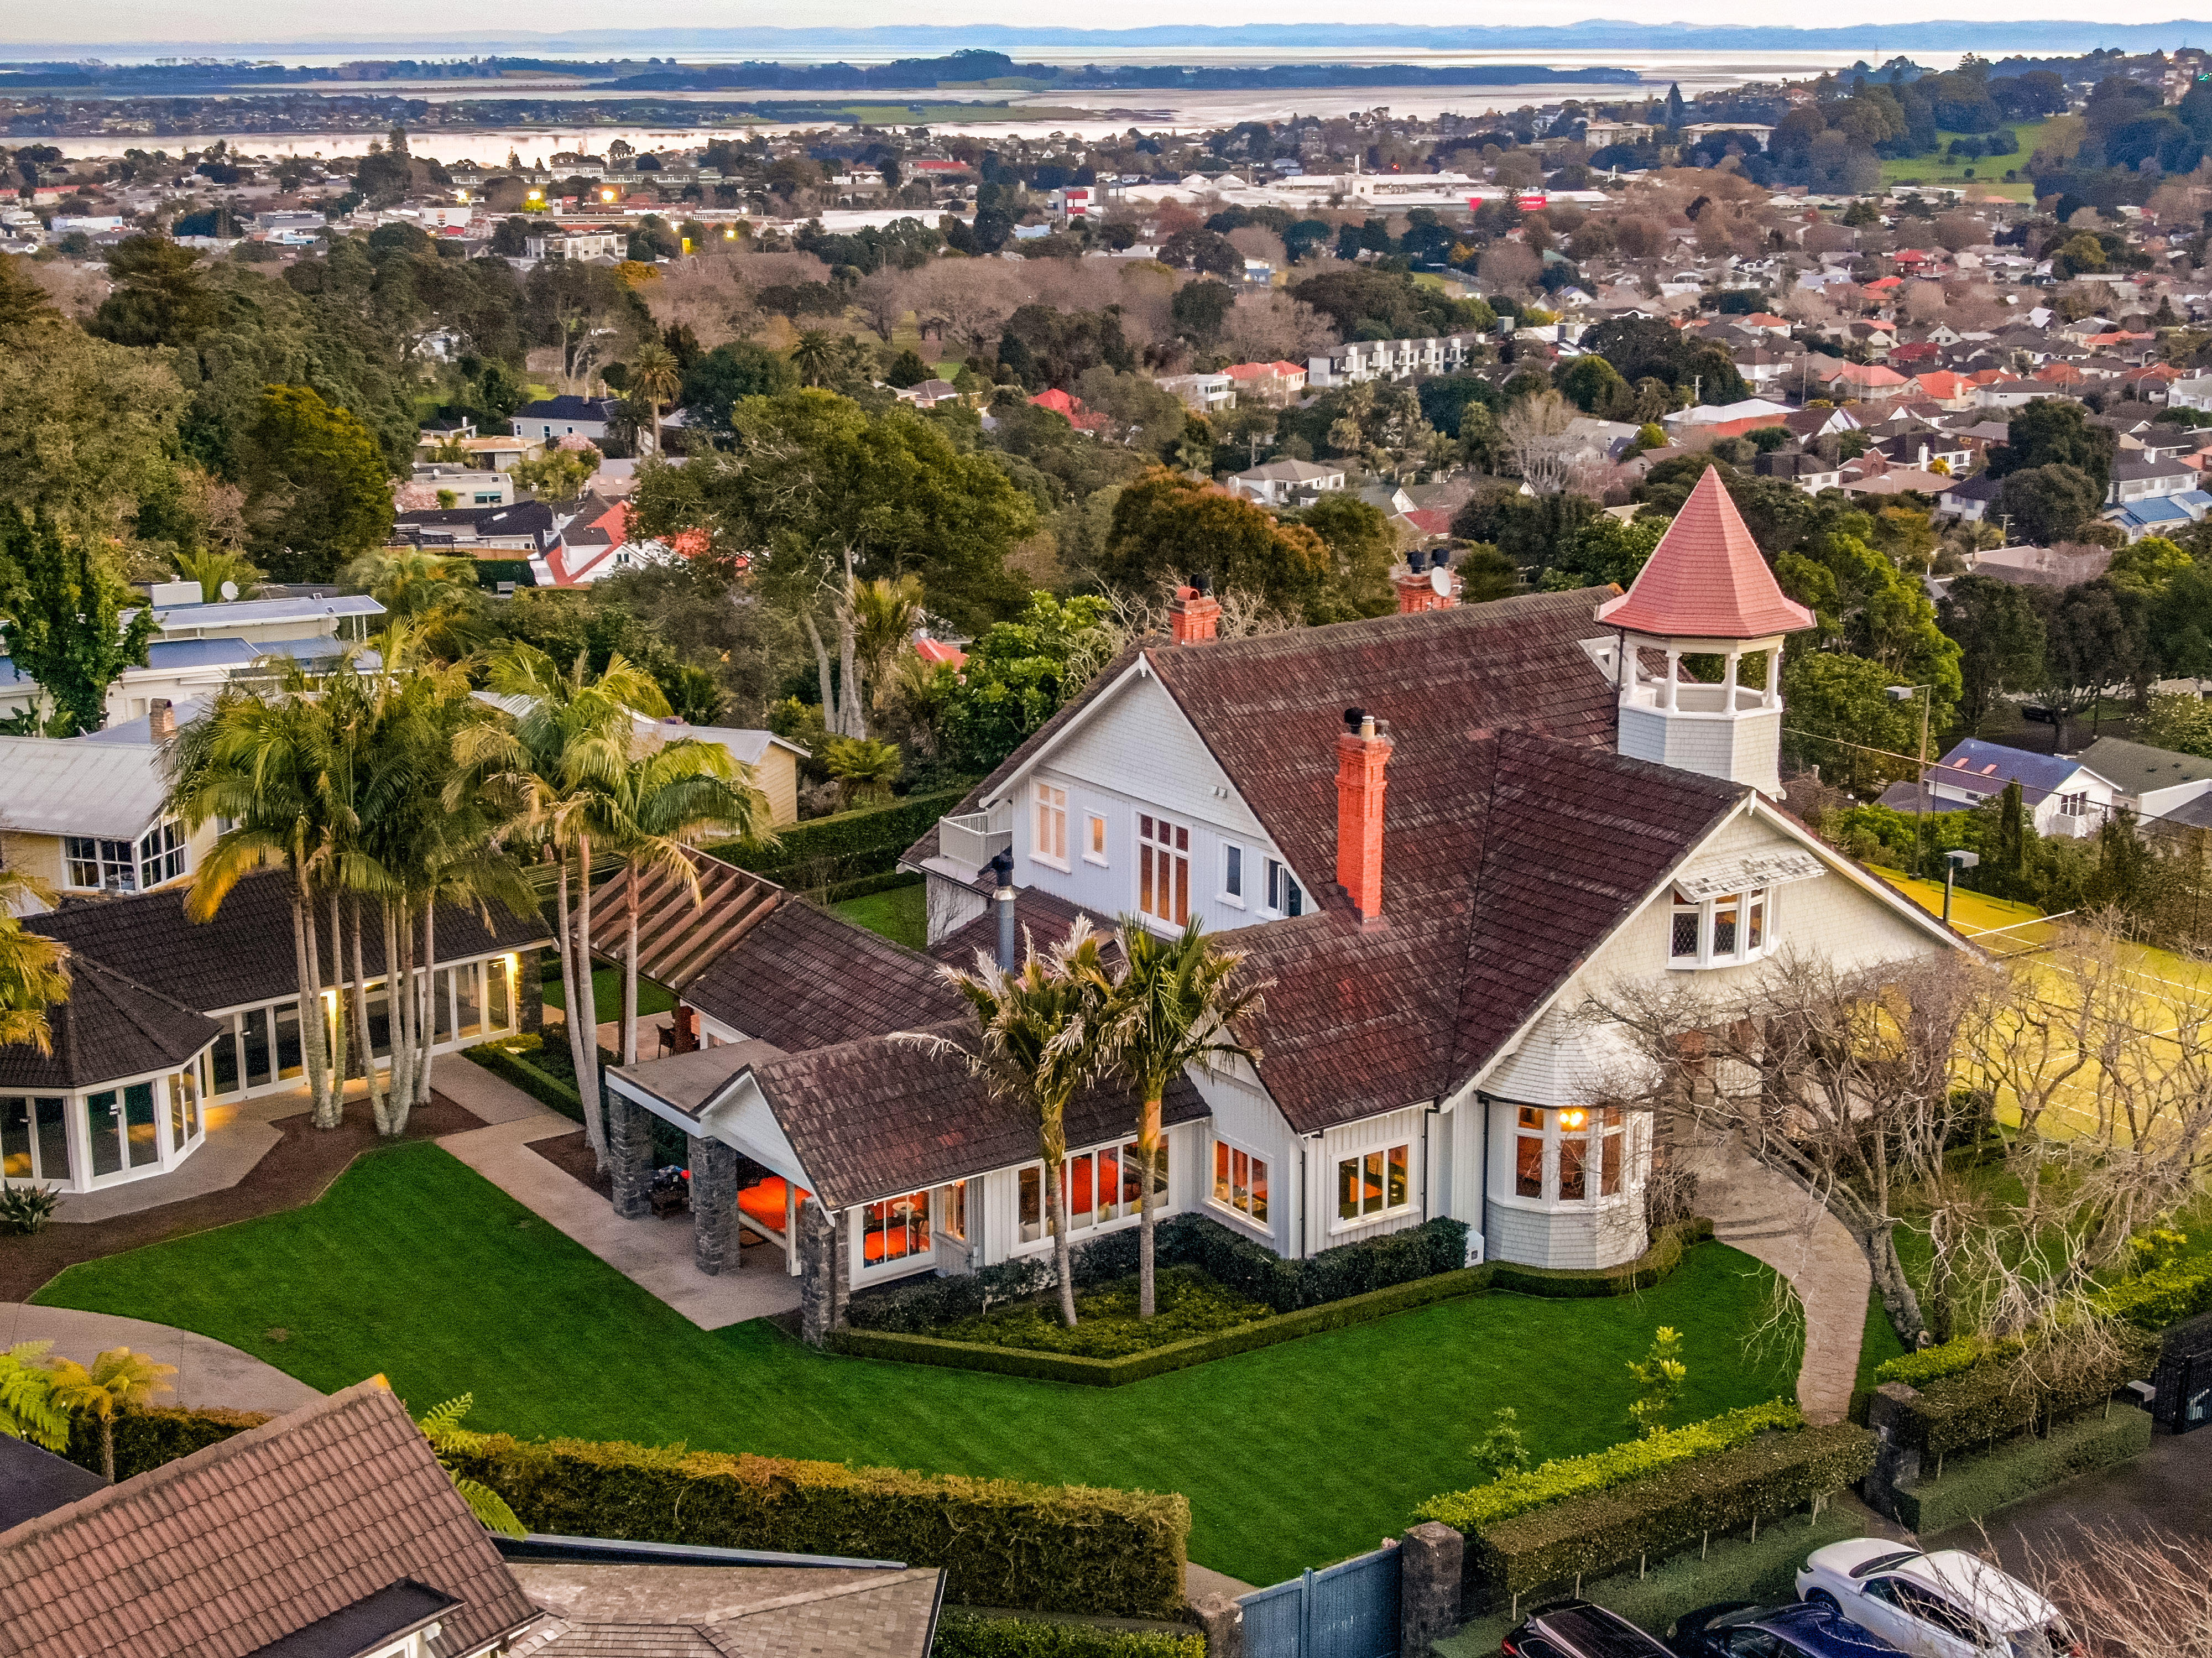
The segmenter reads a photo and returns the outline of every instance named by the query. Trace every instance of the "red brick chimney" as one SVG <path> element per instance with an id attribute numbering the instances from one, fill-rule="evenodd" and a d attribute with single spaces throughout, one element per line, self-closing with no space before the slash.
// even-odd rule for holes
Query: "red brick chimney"
<path id="1" fill-rule="evenodd" d="M 149 737 L 154 744 L 166 744 L 174 738 L 177 728 L 173 703 L 170 699 L 156 698 L 150 701 L 149 707 Z"/>
<path id="2" fill-rule="evenodd" d="M 1216 638 L 1221 606 L 1199 586 L 1178 586 L 1170 611 L 1174 641 L 1180 647 L 1212 642 Z"/>
<path id="3" fill-rule="evenodd" d="M 1399 614 L 1405 615 L 1455 607 L 1460 583 L 1449 574 L 1449 554 L 1440 549 L 1434 556 L 1433 573 L 1425 568 L 1429 556 L 1418 550 L 1408 553 L 1407 572 L 1393 576 Z"/>
<path id="4" fill-rule="evenodd" d="M 1336 879 L 1364 922 L 1379 918 L 1382 906 L 1384 772 L 1394 745 L 1388 731 L 1364 709 L 1353 708 L 1345 711 L 1346 731 L 1337 738 L 1339 818 Z"/>

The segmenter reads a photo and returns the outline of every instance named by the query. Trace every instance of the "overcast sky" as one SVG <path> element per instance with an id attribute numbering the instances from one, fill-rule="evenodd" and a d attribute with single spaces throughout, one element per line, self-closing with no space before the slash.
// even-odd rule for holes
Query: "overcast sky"
<path id="1" fill-rule="evenodd" d="M 427 14 L 420 5 L 373 0 L 340 9 L 304 8 L 286 0 L 84 0 L 64 8 L 21 3 L 0 8 L 0 42 L 116 46 L 149 41 L 290 41 L 307 48 L 317 39 L 390 37 L 430 48 L 437 39 L 410 33 L 441 23 L 440 32 L 557 32 L 561 27 L 781 27 L 987 22 L 1111 29 L 1158 24 L 1328 22 L 1454 25 L 1565 23 L 1595 15 L 1644 21 L 1815 26 L 1915 21 L 1932 18 L 1990 21 L 1993 50 L 2002 50 L 2006 21 L 2084 17 L 2077 0 L 1854 0 L 1820 7 L 1778 6 L 1773 0 L 1525 0 L 1505 13 L 1469 8 L 1463 0 L 1395 0 L 1375 9 L 1352 0 L 1225 0 L 1195 18 L 1185 0 L 1078 0 L 1042 10 L 1021 0 L 946 0 L 921 12 L 875 0 L 805 0 L 802 4 L 728 3 L 728 0 L 633 0 L 617 18 L 546 8 L 540 0 L 483 0 L 463 13 Z M 2098 21 L 2148 23 L 2173 17 L 2187 0 L 2105 0 L 2090 12 Z M 2212 39 L 2212 23 L 2177 25 L 2177 38 Z"/>

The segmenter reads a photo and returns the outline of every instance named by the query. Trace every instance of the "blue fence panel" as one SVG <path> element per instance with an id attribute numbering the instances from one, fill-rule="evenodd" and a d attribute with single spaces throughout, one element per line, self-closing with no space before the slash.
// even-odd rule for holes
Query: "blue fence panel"
<path id="1" fill-rule="evenodd" d="M 1395 1658 L 1400 1648 L 1401 1571 L 1398 1550 L 1387 1548 L 1241 1597 L 1244 1658 Z"/>

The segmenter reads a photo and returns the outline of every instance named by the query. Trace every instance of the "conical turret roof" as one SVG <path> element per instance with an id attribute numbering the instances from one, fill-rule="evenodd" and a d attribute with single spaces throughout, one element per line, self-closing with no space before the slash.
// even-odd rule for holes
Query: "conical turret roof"
<path id="1" fill-rule="evenodd" d="M 1708 467 L 1628 592 L 1599 604 L 1595 615 L 1602 623 L 1648 636 L 1754 640 L 1814 626 L 1812 611 L 1785 597 L 1713 467 Z"/>

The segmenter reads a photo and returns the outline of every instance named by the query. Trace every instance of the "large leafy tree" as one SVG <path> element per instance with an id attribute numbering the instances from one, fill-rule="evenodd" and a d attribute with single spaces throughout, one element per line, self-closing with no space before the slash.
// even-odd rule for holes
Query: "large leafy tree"
<path id="1" fill-rule="evenodd" d="M 2103 699 L 2123 693 L 2143 699 L 2157 669 L 2150 635 L 2151 601 L 2148 593 L 2101 579 L 2061 590 L 2037 589 L 2034 595 L 2044 617 L 2046 641 L 2039 696 L 2057 719 L 2059 747 L 2066 748 L 2069 722 L 2087 708 L 2100 720 Z"/>
<path id="2" fill-rule="evenodd" d="M 799 390 L 741 401 L 733 410 L 731 450 L 693 458 L 684 467 L 647 468 L 636 496 L 640 527 L 651 535 L 705 529 L 715 556 L 744 562 L 764 592 L 801 618 L 815 653 L 824 711 L 835 734 L 861 736 L 839 718 L 838 688 L 852 711 L 860 708 L 851 583 L 915 574 L 924 581 L 932 610 L 957 629 L 977 634 L 1018 606 L 1022 589 L 1006 567 L 1008 552 L 1036 526 L 1036 509 L 988 457 L 957 448 L 941 427 L 905 409 L 875 414 L 833 392 Z M 832 656 L 818 623 L 826 611 L 837 641 L 834 686 Z"/>
<path id="3" fill-rule="evenodd" d="M 374 435 L 358 418 L 303 386 L 272 386 L 265 389 L 256 417 L 246 432 L 239 465 L 258 562 L 281 580 L 323 580 L 381 541 L 393 522 L 392 499 L 383 459 Z"/>
<path id="4" fill-rule="evenodd" d="M 2032 544 L 2045 545 L 2072 538 L 2086 522 L 2093 519 L 2105 502 L 2105 485 L 2078 465 L 2060 460 L 2006 473 L 1995 509 L 2010 520 L 2010 533 L 2016 538 Z"/>
<path id="5" fill-rule="evenodd" d="M 997 623 L 973 645 L 961 672 L 942 668 L 933 688 L 942 705 L 941 738 L 947 757 L 974 773 L 989 772 L 1085 685 L 1106 662 L 1112 648 L 1105 601 L 1091 595 L 1062 600 L 1040 591 L 1018 621 Z"/>
<path id="6" fill-rule="evenodd" d="M 1389 574 L 1398 556 L 1396 539 L 1388 518 L 1379 507 L 1347 492 L 1331 492 L 1289 518 L 1291 521 L 1314 531 L 1321 539 L 1332 563 L 1328 593 L 1307 604 L 1305 620 L 1316 623 L 1389 614 L 1395 605 Z"/>
<path id="7" fill-rule="evenodd" d="M 2069 465 L 2085 476 L 2094 486 L 2097 502 L 2101 502 L 2108 488 L 2117 440 L 2110 430 L 2093 423 L 2084 405 L 2069 398 L 2038 398 L 2018 410 L 2009 418 L 2007 443 L 1990 448 L 1986 467 L 1991 476 L 2000 477 L 2056 465 Z"/>
<path id="8" fill-rule="evenodd" d="M 1970 733 L 1976 732 L 2004 692 L 2033 689 L 2042 674 L 2045 631 L 2042 616 L 2024 588 L 1990 578 L 1968 574 L 1954 580 L 1938 611 L 1939 625 L 1959 647 L 1961 690 L 1959 715 Z"/>
<path id="9" fill-rule="evenodd" d="M 187 346 L 216 323 L 218 311 L 217 297 L 197 253 L 158 234 L 148 233 L 125 239 L 108 253 L 108 275 L 114 286 L 93 318 L 89 331 L 122 346 Z"/>
<path id="10" fill-rule="evenodd" d="M 1784 751 L 1801 766 L 1818 765 L 1822 780 L 1864 796 L 1878 793 L 1886 782 L 1912 774 L 1920 738 L 1921 710 L 1917 698 L 1900 701 L 1887 694 L 1896 677 L 1881 664 L 1842 653 L 1799 649 L 1784 651 L 1784 693 L 1790 716 L 1784 735 Z M 1941 722 L 1931 720 L 1930 731 L 1942 729 Z"/>
<path id="11" fill-rule="evenodd" d="M 105 723 L 107 690 L 127 666 L 145 665 L 156 623 L 152 612 L 115 574 L 104 568 L 83 537 L 65 536 L 44 510 L 33 515 L 13 505 L 0 507 L 0 637 L 16 667 L 37 681 L 53 706 L 47 733 L 64 737 L 97 730 Z"/>
<path id="12" fill-rule="evenodd" d="M 1125 489 L 1115 503 L 1111 527 L 1097 574 L 1108 584 L 1146 594 L 1166 580 L 1182 580 L 1195 572 L 1210 572 L 1218 589 L 1251 592 L 1283 609 L 1333 608 L 1339 603 L 1330 550 L 1319 534 L 1303 525 L 1284 523 L 1256 504 L 1161 468 L 1149 472 Z"/>
<path id="13" fill-rule="evenodd" d="M 143 501 L 173 489 L 179 423 L 188 397 L 164 353 L 130 349 L 93 337 L 58 318 L 33 313 L 11 330 L 0 326 L 0 500 L 51 513 L 73 534 L 120 538 L 131 533 Z"/>
<path id="14" fill-rule="evenodd" d="M 173 1390 L 169 1379 L 178 1369 L 125 1346 L 100 1352 L 89 1368 L 67 1358 L 52 1363 L 52 1399 L 67 1410 L 89 1417 L 99 1427 L 104 1476 L 111 1485 L 116 1481 L 113 1429 L 116 1418 L 125 1408 L 143 1408 L 158 1394 Z"/>

